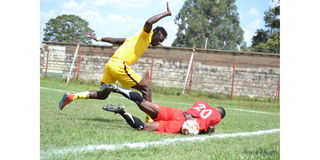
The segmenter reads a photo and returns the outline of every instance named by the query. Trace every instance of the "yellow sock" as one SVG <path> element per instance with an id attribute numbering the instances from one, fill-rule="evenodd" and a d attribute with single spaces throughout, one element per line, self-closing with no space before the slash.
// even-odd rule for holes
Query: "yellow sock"
<path id="1" fill-rule="evenodd" d="M 84 91 L 86 92 L 81 92 L 73 94 L 75 95 L 74 99 L 89 99 L 89 91 Z"/>
<path id="2" fill-rule="evenodd" d="M 150 115 L 146 114 L 146 122 L 151 123 L 149 122 L 153 122 L 152 117 L 151 119 Z"/>

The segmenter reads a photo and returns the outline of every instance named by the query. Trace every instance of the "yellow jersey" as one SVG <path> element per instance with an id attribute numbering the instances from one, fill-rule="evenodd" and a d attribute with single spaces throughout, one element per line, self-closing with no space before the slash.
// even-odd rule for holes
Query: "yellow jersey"
<path id="1" fill-rule="evenodd" d="M 117 49 L 112 57 L 113 58 L 118 58 L 126 62 L 126 65 L 130 65 L 134 63 L 135 63 L 136 60 L 142 56 L 151 42 L 151 38 L 153 33 L 153 30 L 152 30 L 148 33 L 146 32 L 142 29 L 139 33 L 131 37 L 126 39 L 124 43 Z"/>

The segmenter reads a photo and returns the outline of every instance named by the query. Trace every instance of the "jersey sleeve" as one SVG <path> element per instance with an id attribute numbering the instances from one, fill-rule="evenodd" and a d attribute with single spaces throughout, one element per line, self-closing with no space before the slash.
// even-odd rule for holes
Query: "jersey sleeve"
<path id="1" fill-rule="evenodd" d="M 147 39 L 151 41 L 151 37 L 153 33 L 153 30 L 152 30 L 148 33 L 142 29 L 140 33 L 140 35 L 143 39 Z"/>

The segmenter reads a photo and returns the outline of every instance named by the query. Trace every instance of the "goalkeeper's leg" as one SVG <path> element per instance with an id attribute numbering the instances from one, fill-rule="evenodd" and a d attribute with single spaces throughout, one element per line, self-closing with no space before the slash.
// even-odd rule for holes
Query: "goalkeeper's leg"
<path id="1" fill-rule="evenodd" d="M 106 88 L 113 89 L 110 91 L 118 93 L 131 100 L 137 104 L 141 110 L 145 112 L 146 114 L 150 115 L 151 118 L 156 118 L 158 114 L 159 110 L 159 106 L 156 104 L 148 101 L 143 98 L 142 95 L 137 92 L 130 90 L 125 89 L 118 87 L 114 84 L 110 84 L 112 85 L 105 85 Z"/>
<path id="2" fill-rule="evenodd" d="M 153 131 L 157 131 L 159 124 L 159 122 L 156 122 L 144 123 L 138 118 L 125 111 L 123 113 L 119 113 L 126 121 L 128 125 L 129 125 L 133 128 L 139 130 Z"/>
<path id="3" fill-rule="evenodd" d="M 129 113 L 124 110 L 125 108 L 125 106 L 121 105 L 115 106 L 117 105 L 107 104 L 102 109 L 106 111 L 113 112 L 121 115 L 131 127 L 136 129 L 139 130 L 143 130 L 145 126 L 145 124 L 138 118 L 134 116 L 133 116 Z"/>
<path id="4" fill-rule="evenodd" d="M 147 81 L 146 79 L 143 79 L 138 83 L 139 84 L 131 88 L 134 88 L 138 90 L 142 93 L 143 98 L 150 102 L 152 102 L 152 96 L 151 87 Z M 150 115 L 146 114 L 146 118 L 145 121 L 151 123 L 149 122 L 153 122 L 152 117 L 151 119 Z"/>

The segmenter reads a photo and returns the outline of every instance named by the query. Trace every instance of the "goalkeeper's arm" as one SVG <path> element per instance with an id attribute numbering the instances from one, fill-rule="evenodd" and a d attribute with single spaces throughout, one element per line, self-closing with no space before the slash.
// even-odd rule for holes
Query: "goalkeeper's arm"
<path id="1" fill-rule="evenodd" d="M 200 131 L 199 135 L 200 134 L 207 134 L 214 133 L 215 132 L 215 128 L 211 126 L 209 126 L 207 130 L 208 131 Z"/>

